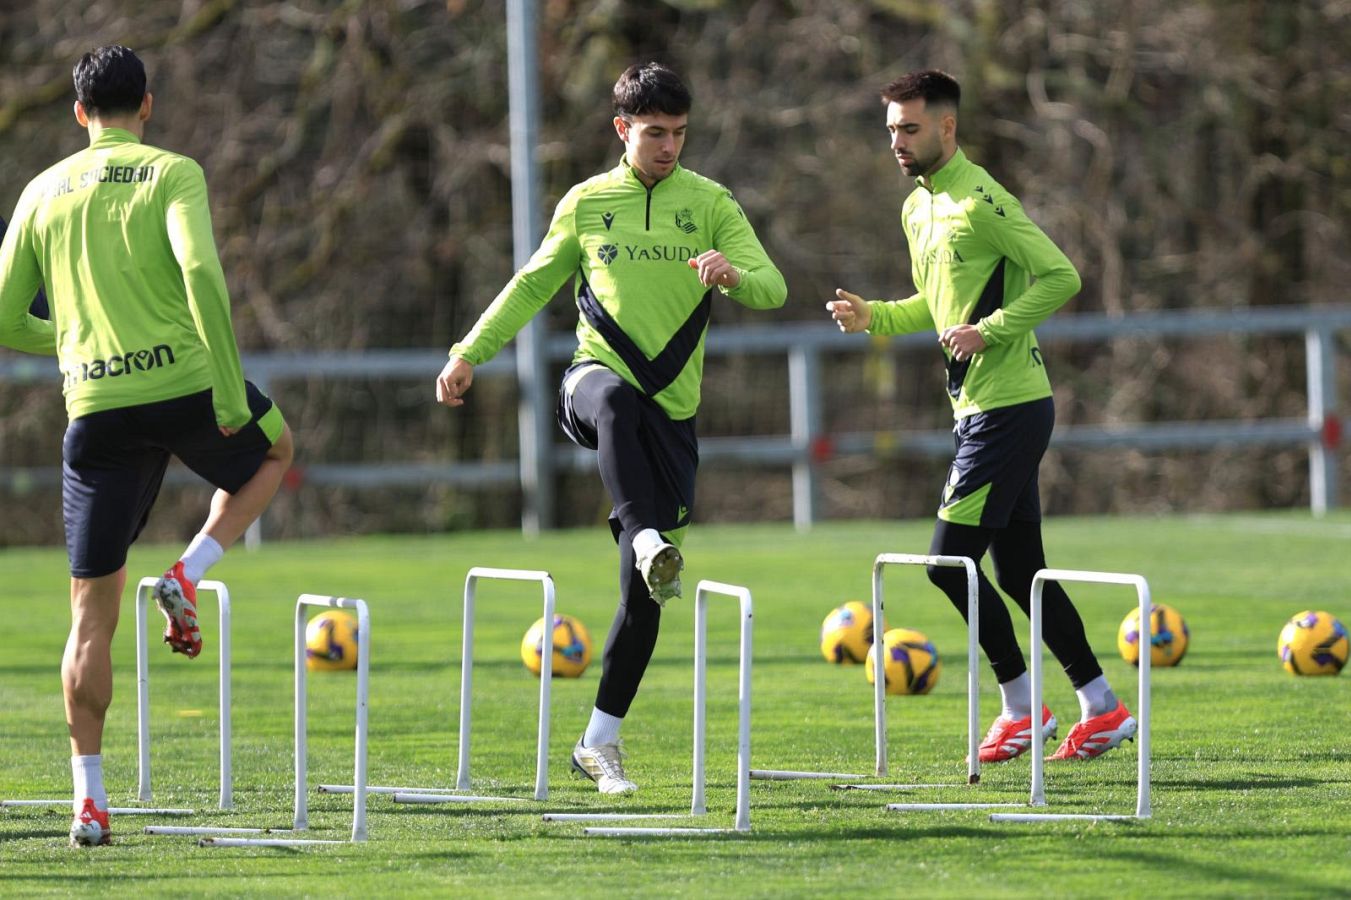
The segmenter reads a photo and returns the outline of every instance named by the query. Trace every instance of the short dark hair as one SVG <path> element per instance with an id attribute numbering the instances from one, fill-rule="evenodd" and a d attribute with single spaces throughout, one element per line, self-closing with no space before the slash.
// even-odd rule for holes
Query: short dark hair
<path id="1" fill-rule="evenodd" d="M 111 45 L 98 48 L 82 56 L 72 70 L 77 99 L 89 115 L 135 112 L 139 109 L 146 92 L 146 74 L 142 62 L 132 50 L 122 45 Z"/>
<path id="2" fill-rule="evenodd" d="M 955 109 L 959 106 L 961 91 L 958 82 L 951 76 L 939 70 L 923 70 L 910 73 L 891 83 L 882 90 L 881 95 L 883 104 L 923 98 L 927 106 L 937 104 L 949 105 Z"/>
<path id="3" fill-rule="evenodd" d="M 656 113 L 677 116 L 689 113 L 692 103 L 691 95 L 679 76 L 671 69 L 657 62 L 631 65 L 624 71 L 615 84 L 613 91 L 614 113 L 625 118 Z"/>

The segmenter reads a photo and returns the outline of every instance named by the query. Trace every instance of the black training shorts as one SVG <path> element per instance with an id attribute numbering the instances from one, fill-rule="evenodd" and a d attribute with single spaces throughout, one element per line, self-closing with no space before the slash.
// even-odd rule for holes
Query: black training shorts
<path id="1" fill-rule="evenodd" d="M 255 475 L 282 428 L 280 415 L 270 398 L 246 381 L 246 396 L 253 419 L 232 437 L 222 435 L 217 426 L 210 390 L 164 401 L 91 413 L 70 421 L 63 441 L 63 511 L 71 576 L 81 578 L 94 578 L 114 573 L 124 566 L 128 549 L 142 531 L 157 496 L 171 455 L 216 487 L 233 494 Z"/>
<path id="2" fill-rule="evenodd" d="M 938 518 L 958 524 L 1002 529 L 1012 522 L 1039 522 L 1041 518 L 1038 477 L 1039 465 L 1049 443 L 1055 416 L 1053 399 L 1046 398 L 974 414 L 959 420 L 954 430 L 956 451 L 940 501 Z"/>

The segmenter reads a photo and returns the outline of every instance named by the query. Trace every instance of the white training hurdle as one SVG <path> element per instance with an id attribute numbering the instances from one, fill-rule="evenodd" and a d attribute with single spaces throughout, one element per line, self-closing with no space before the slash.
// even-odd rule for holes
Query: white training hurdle
<path id="1" fill-rule="evenodd" d="M 875 673 L 884 673 L 884 571 L 889 566 L 933 566 L 962 568 L 966 571 L 968 628 L 967 655 L 968 671 L 967 784 L 977 784 L 980 778 L 979 746 L 979 610 L 977 569 L 974 561 L 966 557 L 884 553 L 875 558 L 872 568 L 873 660 Z M 885 680 L 879 674 L 874 683 L 875 777 L 885 777 L 888 773 L 888 756 Z M 752 769 L 751 777 L 758 780 L 782 780 L 815 779 L 842 781 L 867 777 L 860 774 L 772 769 Z M 867 783 L 832 785 L 837 790 L 912 790 L 955 786 L 947 783 L 924 783 L 890 784 Z"/>
<path id="2" fill-rule="evenodd" d="M 727 596 L 739 601 L 740 611 L 737 776 L 735 823 L 733 828 L 653 827 L 595 827 L 583 829 L 586 836 L 649 837 L 673 837 L 747 833 L 751 830 L 749 786 L 753 612 L 752 596 L 748 588 L 706 580 L 698 582 L 695 601 L 694 698 L 692 799 L 690 813 L 546 813 L 541 817 L 547 822 L 616 821 L 646 819 L 688 819 L 706 815 L 705 784 L 707 630 L 707 598 L 712 594 Z"/>
<path id="3" fill-rule="evenodd" d="M 1138 596 L 1140 620 L 1147 630 L 1150 619 L 1151 598 L 1149 585 L 1143 576 L 1137 574 L 1070 570 L 1045 568 L 1034 576 L 1030 599 L 1031 645 L 1031 688 L 1033 709 L 1040 709 L 1043 695 L 1042 644 L 1042 598 L 1045 581 L 1114 584 L 1134 587 Z M 1134 815 L 1025 813 L 992 814 L 990 820 L 998 822 L 1026 822 L 1075 820 L 1096 821 L 1127 821 L 1150 818 L 1150 648 L 1143 642 L 1139 662 L 1137 710 L 1138 771 L 1136 811 Z M 1031 783 L 1030 806 L 1045 807 L 1043 741 L 1040 729 L 1034 727 L 1031 754 Z"/>
<path id="4" fill-rule="evenodd" d="M 540 582 L 543 595 L 543 617 L 546 622 L 553 622 L 556 597 L 554 582 L 548 572 L 473 566 L 466 576 L 463 598 L 462 672 L 461 679 L 457 776 L 455 788 L 426 787 L 367 786 L 368 793 L 392 795 L 394 802 L 416 804 L 497 802 L 519 802 L 526 798 L 454 793 L 470 790 L 470 769 L 473 639 L 478 582 L 485 580 Z M 537 736 L 536 769 L 534 800 L 545 800 L 548 794 L 548 748 L 551 714 L 552 653 L 541 654 L 540 696 Z M 352 785 L 320 784 L 318 790 L 322 793 L 351 793 Z"/>
<path id="5" fill-rule="evenodd" d="M 352 832 L 350 842 L 361 842 L 367 840 L 367 772 L 369 673 L 371 649 L 369 612 L 364 600 L 302 593 L 296 602 L 294 621 L 294 682 L 295 686 L 294 749 L 295 794 L 292 831 L 300 832 L 308 830 L 307 723 L 306 610 L 310 607 L 336 608 L 354 610 L 358 620 L 358 663 L 357 668 Z M 228 836 L 202 838 L 198 845 L 208 847 L 266 846 L 285 847 L 344 844 L 350 841 L 284 838 L 230 838 L 237 830 L 206 827 L 200 830 L 174 832 Z M 279 829 L 260 829 L 258 833 L 270 833 Z"/>
<path id="6" fill-rule="evenodd" d="M 223 582 L 203 579 L 197 586 L 198 597 L 205 591 L 216 594 L 218 609 L 219 684 L 218 688 L 219 722 L 219 809 L 232 809 L 231 708 L 231 608 L 229 590 Z M 150 599 L 159 577 L 144 577 L 139 581 L 135 603 L 135 627 L 137 670 L 138 759 L 138 800 L 145 802 L 152 800 L 151 777 L 151 744 L 149 690 L 149 649 L 147 617 Z"/>

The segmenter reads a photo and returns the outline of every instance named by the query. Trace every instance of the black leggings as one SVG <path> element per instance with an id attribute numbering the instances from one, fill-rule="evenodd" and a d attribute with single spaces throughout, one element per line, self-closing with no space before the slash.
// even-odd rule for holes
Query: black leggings
<path id="1" fill-rule="evenodd" d="M 662 608 L 654 601 L 636 566 L 631 533 L 626 531 L 618 538 L 621 598 L 604 648 L 602 672 L 594 705 L 603 712 L 621 718 L 626 715 L 638 689 L 656 645 Z"/>
<path id="2" fill-rule="evenodd" d="M 657 405 L 609 370 L 597 367 L 573 383 L 571 393 L 565 387 L 560 398 L 559 420 L 568 436 L 581 446 L 597 450 L 600 475 L 614 506 L 609 521 L 619 549 L 619 603 L 602 656 L 603 665 L 595 705 L 603 712 L 621 718 L 626 716 L 650 661 L 658 637 L 661 608 L 653 599 L 637 568 L 632 539 L 643 528 L 653 528 L 667 535 L 685 526 L 694 503 L 694 482 L 698 453 L 693 420 L 672 421 Z"/>
<path id="3" fill-rule="evenodd" d="M 1039 522 L 1011 521 L 1006 528 L 994 529 L 937 521 L 929 554 L 969 557 L 979 564 L 988 548 L 999 586 L 1027 614 L 1030 608 L 1030 593 L 1034 574 L 1046 565 Z M 1043 591 L 1043 639 L 1062 666 L 1076 690 L 1103 674 L 1087 640 L 1083 623 L 1068 595 L 1057 582 L 1046 582 Z M 1016 679 L 1027 669 L 1007 607 L 979 567 L 979 641 L 1000 684 Z M 967 618 L 967 590 L 965 569 L 930 566 L 926 571 L 931 582 L 942 590 L 963 616 Z"/>

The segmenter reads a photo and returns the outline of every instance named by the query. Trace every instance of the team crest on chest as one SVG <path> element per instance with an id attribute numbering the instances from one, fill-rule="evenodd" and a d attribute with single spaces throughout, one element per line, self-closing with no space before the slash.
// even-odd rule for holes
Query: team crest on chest
<path id="1" fill-rule="evenodd" d="M 693 214 L 690 209 L 685 208 L 678 211 L 675 215 L 675 223 L 676 227 L 686 234 L 692 234 L 697 231 L 697 227 L 693 219 Z"/>

